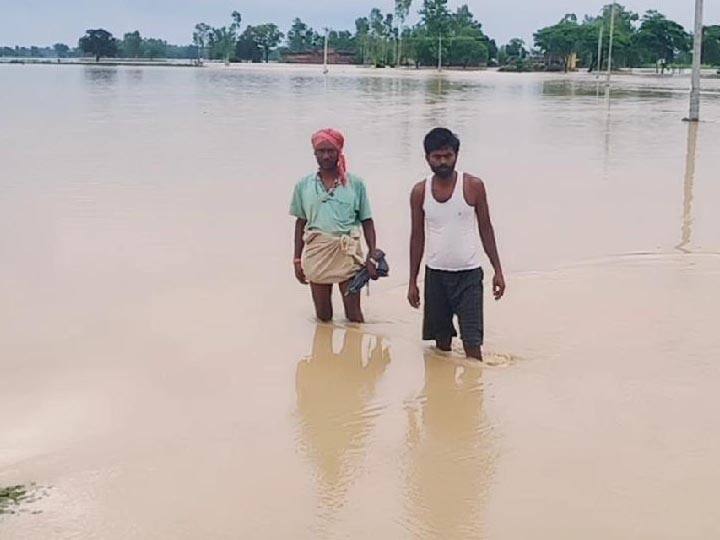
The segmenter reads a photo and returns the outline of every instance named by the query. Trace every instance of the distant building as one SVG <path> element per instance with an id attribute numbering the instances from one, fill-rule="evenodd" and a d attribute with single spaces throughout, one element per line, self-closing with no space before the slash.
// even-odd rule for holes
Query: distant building
<path id="1" fill-rule="evenodd" d="M 323 64 L 324 60 L 324 53 L 322 49 L 313 51 L 299 52 L 284 51 L 281 55 L 281 61 L 288 63 L 311 64 Z M 328 64 L 352 64 L 356 63 L 356 52 L 338 51 L 334 49 L 328 49 Z"/>

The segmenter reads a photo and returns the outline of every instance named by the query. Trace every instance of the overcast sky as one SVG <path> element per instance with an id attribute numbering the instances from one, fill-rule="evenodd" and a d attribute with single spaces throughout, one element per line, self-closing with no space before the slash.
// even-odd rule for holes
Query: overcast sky
<path id="1" fill-rule="evenodd" d="M 146 36 L 161 38 L 176 44 L 190 44 L 193 26 L 200 21 L 215 26 L 228 24 L 232 10 L 241 11 L 244 25 L 275 21 L 285 32 L 296 15 L 317 29 L 326 26 L 337 29 L 353 29 L 355 18 L 367 15 L 372 7 L 379 7 L 384 11 L 393 9 L 394 0 L 119 0 L 0 0 L 0 45 L 44 45 L 62 41 L 74 46 L 87 28 L 104 27 L 117 36 L 136 29 Z M 530 42 L 535 29 L 557 22 L 565 13 L 576 13 L 580 18 L 586 14 L 596 14 L 608 0 L 448 0 L 452 9 L 467 2 L 475 15 L 483 24 L 485 32 L 501 44 L 518 35 Z M 641 13 L 649 9 L 658 9 L 690 30 L 693 24 L 694 0 L 627 0 L 626 7 Z M 705 2 L 705 24 L 720 24 L 720 0 Z M 414 0 L 412 23 L 423 0 Z"/>

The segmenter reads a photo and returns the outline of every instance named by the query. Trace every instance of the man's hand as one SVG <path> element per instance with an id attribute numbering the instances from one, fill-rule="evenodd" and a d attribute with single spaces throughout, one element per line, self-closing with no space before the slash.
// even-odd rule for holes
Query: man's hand
<path id="1" fill-rule="evenodd" d="M 409 285 L 407 298 L 411 306 L 416 309 L 420 307 L 420 292 L 418 287 L 416 283 L 410 283 Z"/>
<path id="2" fill-rule="evenodd" d="M 372 261 L 368 259 L 366 262 L 366 268 L 367 268 L 370 279 L 374 281 L 379 279 L 379 276 L 378 271 L 376 266 Z"/>
<path id="3" fill-rule="evenodd" d="M 500 300 L 504 295 L 506 289 L 506 285 L 504 277 L 501 271 L 500 273 L 496 273 L 493 279 L 493 293 L 495 300 Z"/>
<path id="4" fill-rule="evenodd" d="M 302 266 L 300 262 L 295 262 L 294 265 L 294 269 L 296 278 L 301 284 L 306 285 L 307 283 L 306 277 L 302 268 Z"/>

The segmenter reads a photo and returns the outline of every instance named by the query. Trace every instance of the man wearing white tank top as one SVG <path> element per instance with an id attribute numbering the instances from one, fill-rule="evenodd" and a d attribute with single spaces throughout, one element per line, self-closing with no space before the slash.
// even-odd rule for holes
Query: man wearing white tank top
<path id="1" fill-rule="evenodd" d="M 423 340 L 435 341 L 437 349 L 450 352 L 453 338 L 457 335 L 452 317 L 457 316 L 465 352 L 468 357 L 482 360 L 482 347 L 484 335 L 482 250 L 487 255 L 494 269 L 493 294 L 496 301 L 503 297 L 506 287 L 492 226 L 484 183 L 479 178 L 455 169 L 461 142 L 452 132 L 444 128 L 435 128 L 424 139 L 425 156 L 433 175 L 415 185 L 411 194 L 412 230 L 410 244 L 410 277 L 408 295 L 409 302 L 415 309 L 420 307 L 420 292 L 417 283 L 423 256 L 426 260 L 424 294 Z"/>

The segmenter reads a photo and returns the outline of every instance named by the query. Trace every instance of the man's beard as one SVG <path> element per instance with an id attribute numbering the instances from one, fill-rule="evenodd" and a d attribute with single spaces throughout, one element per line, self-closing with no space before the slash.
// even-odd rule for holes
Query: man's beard
<path id="1" fill-rule="evenodd" d="M 323 170 L 328 171 L 332 171 L 337 169 L 339 160 L 335 160 L 337 161 L 321 161 L 319 164 L 320 169 Z"/>
<path id="2" fill-rule="evenodd" d="M 454 164 L 451 166 L 436 166 L 430 168 L 438 177 L 447 179 L 453 175 L 455 167 Z"/>

